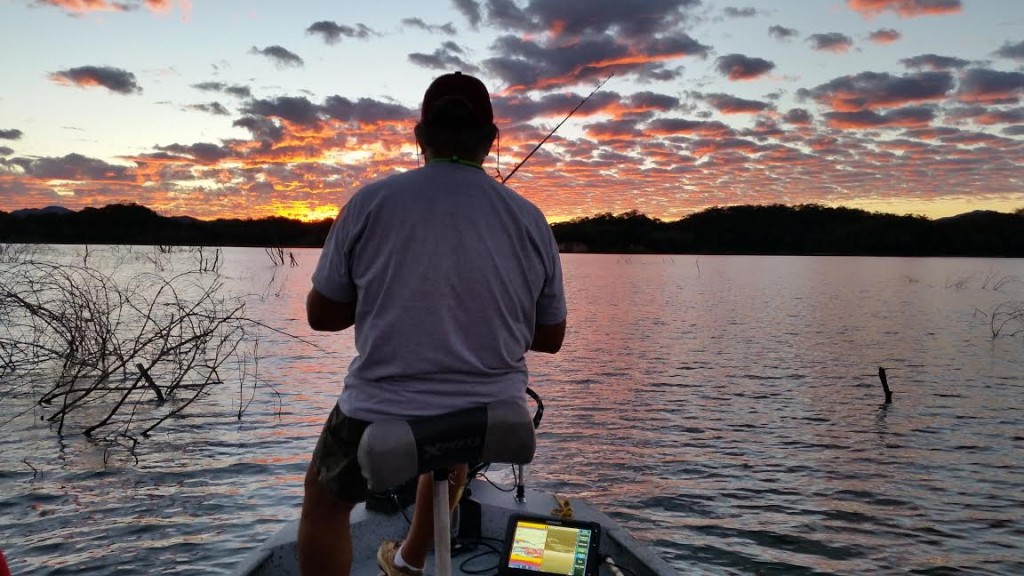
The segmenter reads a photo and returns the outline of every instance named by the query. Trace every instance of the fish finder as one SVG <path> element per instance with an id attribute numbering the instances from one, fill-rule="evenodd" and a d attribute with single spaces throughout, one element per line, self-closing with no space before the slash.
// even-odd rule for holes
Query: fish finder
<path id="1" fill-rule="evenodd" d="M 601 528 L 598 523 L 537 516 L 514 515 L 510 518 L 505 537 L 504 548 L 498 571 L 499 575 L 518 576 L 597 576 L 599 566 L 599 544 Z"/>

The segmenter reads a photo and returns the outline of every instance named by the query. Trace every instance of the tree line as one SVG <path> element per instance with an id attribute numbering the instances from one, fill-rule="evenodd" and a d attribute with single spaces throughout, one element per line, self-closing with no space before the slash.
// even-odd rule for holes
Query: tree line
<path id="1" fill-rule="evenodd" d="M 243 246 L 322 247 L 332 223 L 331 219 L 310 223 L 279 217 L 269 217 L 257 219 L 221 219 L 206 221 L 188 217 L 163 217 L 146 207 L 133 203 L 109 205 L 101 208 L 86 208 L 76 212 L 64 210 L 39 210 L 8 213 L 0 212 L 0 242 L 63 244 L 160 245 L 175 246 Z"/>
<path id="2" fill-rule="evenodd" d="M 791 206 L 778 204 L 713 207 L 675 221 L 662 221 L 634 211 L 617 214 L 606 213 L 551 225 L 562 252 L 687 254 L 822 255 L 1024 257 L 1024 208 L 1011 214 L 983 210 L 934 220 L 918 216 L 874 213 L 858 209 L 807 204 Z M 119 204 L 74 211 L 0 212 L 0 242 L 19 243 L 322 247 L 332 221 L 304 222 L 283 218 L 197 220 L 189 217 L 164 217 L 138 204 Z"/>
<path id="3" fill-rule="evenodd" d="M 933 220 L 920 216 L 873 213 L 864 210 L 808 204 L 791 206 L 777 204 L 713 207 L 672 222 L 662 222 L 635 211 L 615 215 L 605 214 L 554 224 L 553 230 L 564 252 L 580 252 L 688 254 L 821 255 L 1024 257 L 1024 208 L 1011 214 L 991 211 L 979 211 Z"/>

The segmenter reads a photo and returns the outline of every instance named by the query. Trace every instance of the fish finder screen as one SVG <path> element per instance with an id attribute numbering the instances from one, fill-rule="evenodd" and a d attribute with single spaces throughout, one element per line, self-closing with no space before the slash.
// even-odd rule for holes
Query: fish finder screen
<path id="1" fill-rule="evenodd" d="M 508 561 L 509 568 L 533 571 L 543 574 L 554 574 L 570 576 L 585 576 L 588 563 L 587 557 L 593 536 L 591 529 L 551 525 L 523 520 L 516 524 L 511 551 Z"/>

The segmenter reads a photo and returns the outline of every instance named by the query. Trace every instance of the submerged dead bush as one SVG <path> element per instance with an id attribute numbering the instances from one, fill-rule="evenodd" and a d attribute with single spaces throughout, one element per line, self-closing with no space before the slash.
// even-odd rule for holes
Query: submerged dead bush
<path id="1" fill-rule="evenodd" d="M 0 243 L 0 264 L 23 261 L 36 254 L 39 249 L 38 245 L 30 244 L 16 244 Z"/>
<path id="2" fill-rule="evenodd" d="M 1014 337 L 1020 334 L 1024 334 L 1024 301 L 1008 301 L 996 305 L 989 314 L 990 326 L 993 340 L 1001 336 Z"/>
<path id="3" fill-rule="evenodd" d="M 186 409 L 212 387 L 223 382 L 222 373 L 230 372 L 230 381 L 237 382 L 240 390 L 256 387 L 255 372 L 245 368 L 256 361 L 257 330 L 265 325 L 245 317 L 245 301 L 240 297 L 225 296 L 221 278 L 200 268 L 168 277 L 146 272 L 122 281 L 91 267 L 27 260 L 0 267 L 0 398 L 31 394 L 61 434 L 70 420 L 87 435 L 135 440 Z M 245 407 L 239 404 L 239 418 Z"/>

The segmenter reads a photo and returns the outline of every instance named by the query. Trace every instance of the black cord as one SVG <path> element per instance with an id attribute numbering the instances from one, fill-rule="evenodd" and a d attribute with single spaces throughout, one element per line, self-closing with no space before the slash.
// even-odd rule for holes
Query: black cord
<path id="1" fill-rule="evenodd" d="M 467 472 L 467 484 L 474 478 L 488 471 L 491 463 L 479 463 L 470 468 Z"/>
<path id="2" fill-rule="evenodd" d="M 544 406 L 541 397 L 531 388 L 527 387 L 526 391 L 528 395 L 536 402 L 537 406 L 533 419 L 534 429 L 539 428 L 544 412 Z"/>
<path id="3" fill-rule="evenodd" d="M 494 538 L 483 537 L 471 540 L 462 545 L 470 550 L 474 550 L 480 545 L 488 550 L 474 554 L 460 563 L 459 570 L 466 574 L 485 574 L 496 573 L 499 567 L 498 562 L 481 568 L 468 568 L 469 564 L 480 559 L 495 555 L 499 557 L 502 555 L 502 550 L 489 542 L 496 542 L 503 543 L 502 541 Z"/>
<path id="4" fill-rule="evenodd" d="M 514 486 L 506 489 L 496 484 L 485 475 L 487 474 L 480 474 L 479 476 L 489 483 L 492 486 L 496 489 L 502 492 L 506 492 L 508 493 L 512 492 L 517 488 Z"/>

